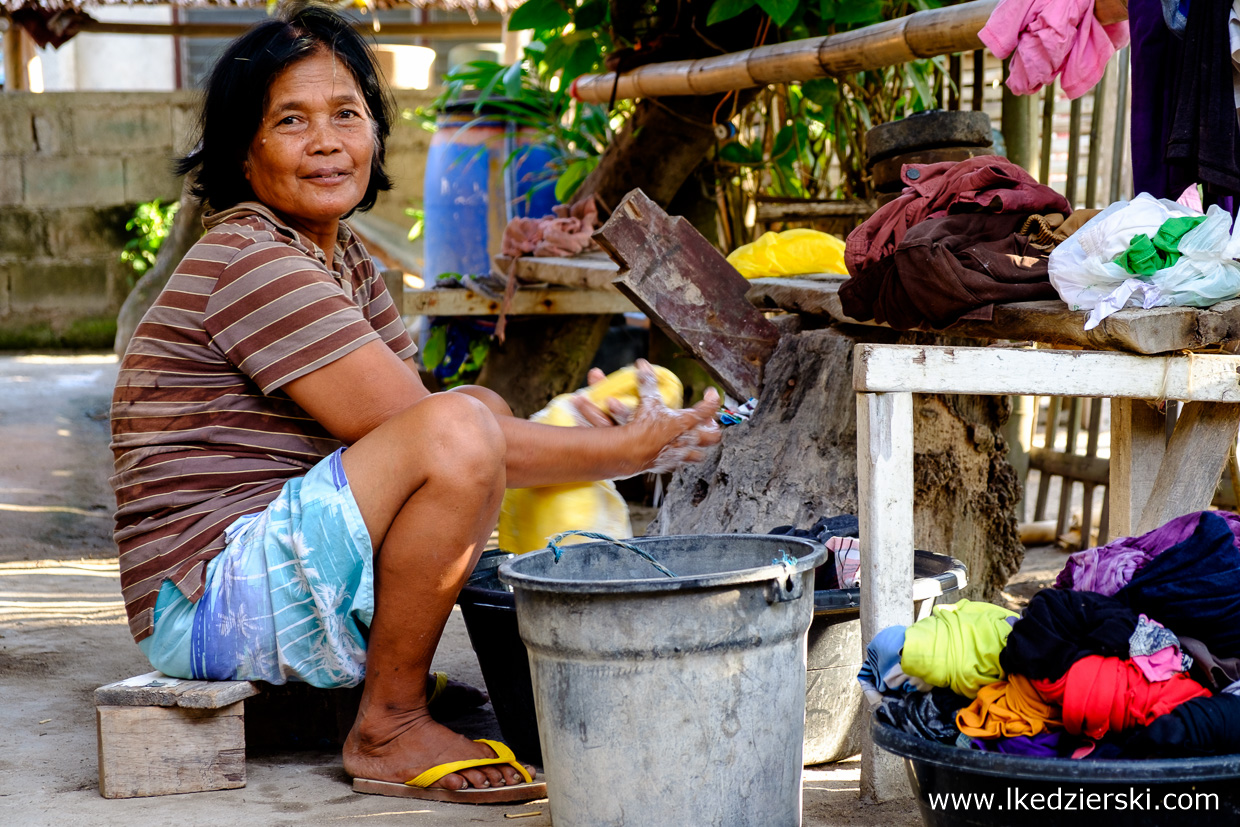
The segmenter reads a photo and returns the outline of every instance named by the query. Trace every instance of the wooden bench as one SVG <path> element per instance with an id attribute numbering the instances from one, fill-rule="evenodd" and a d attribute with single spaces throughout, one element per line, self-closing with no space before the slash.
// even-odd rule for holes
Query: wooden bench
<path id="1" fill-rule="evenodd" d="M 262 692 L 257 684 L 241 681 L 194 681 L 167 677 L 158 671 L 102 686 L 95 691 L 97 721 L 100 794 L 106 798 L 123 798 L 239 788 L 246 786 L 244 700 Z"/>

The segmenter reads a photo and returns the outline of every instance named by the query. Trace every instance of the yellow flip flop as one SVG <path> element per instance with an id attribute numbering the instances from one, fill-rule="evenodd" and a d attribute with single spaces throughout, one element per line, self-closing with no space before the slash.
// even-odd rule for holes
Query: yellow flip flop
<path id="1" fill-rule="evenodd" d="M 546 797 L 546 784 L 542 781 L 536 781 L 516 758 L 511 749 L 501 742 L 487 739 L 477 739 L 477 742 L 486 744 L 495 752 L 496 757 L 449 762 L 430 768 L 405 784 L 358 778 L 354 779 L 353 788 L 355 792 L 417 799 L 476 804 L 522 802 Z M 518 770 L 525 782 L 518 785 L 452 790 L 430 786 L 449 774 L 469 767 L 509 765 Z"/>
<path id="2" fill-rule="evenodd" d="M 487 703 L 489 699 L 486 693 L 463 684 L 458 685 L 458 690 L 449 694 L 445 693 L 451 680 L 445 672 L 436 671 L 431 673 L 434 681 L 427 698 L 427 703 L 437 721 L 449 721 L 469 714 Z M 475 697 L 466 698 L 463 689 L 478 693 Z"/>

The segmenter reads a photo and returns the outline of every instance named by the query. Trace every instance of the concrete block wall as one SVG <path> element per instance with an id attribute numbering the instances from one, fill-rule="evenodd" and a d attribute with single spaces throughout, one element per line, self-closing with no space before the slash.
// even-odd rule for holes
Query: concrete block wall
<path id="1" fill-rule="evenodd" d="M 121 92 L 0 93 L 0 348 L 52 346 L 110 347 L 115 330 L 115 316 L 132 283 L 132 270 L 118 258 L 130 233 L 124 227 L 138 203 L 157 198 L 167 201 L 178 197 L 182 186 L 171 170 L 172 159 L 194 140 L 199 98 L 195 91 L 170 92 Z M 372 213 L 396 225 L 410 225 L 403 209 L 419 205 L 430 134 L 409 121 L 397 121 L 387 147 L 388 166 L 396 181 L 396 189 L 383 195 Z M 432 96 L 426 92 L 397 91 L 398 105 L 405 110 L 428 104 Z"/>

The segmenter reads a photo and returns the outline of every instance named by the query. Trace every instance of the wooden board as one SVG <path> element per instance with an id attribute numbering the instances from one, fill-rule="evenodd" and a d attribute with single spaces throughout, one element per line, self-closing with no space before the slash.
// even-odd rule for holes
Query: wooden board
<path id="1" fill-rule="evenodd" d="M 636 307 L 620 293 L 594 290 L 577 290 L 557 287 L 553 288 L 521 288 L 516 291 L 508 311 L 508 316 L 541 315 L 608 315 L 636 311 Z M 499 313 L 501 301 L 461 288 L 431 288 L 404 292 L 403 315 L 454 316 L 493 316 Z"/>
<path id="2" fill-rule="evenodd" d="M 1190 402 L 1184 406 L 1178 418 L 1152 490 L 1136 527 L 1136 533 L 1141 534 L 1154 530 L 1175 517 L 1207 508 L 1213 499 L 1230 450 L 1235 446 L 1240 420 L 1240 405 L 1196 402 Z"/>
<path id="3" fill-rule="evenodd" d="M 574 257 L 520 257 L 516 259 L 516 276 L 521 282 L 537 284 L 551 284 L 572 288 L 618 292 L 613 282 L 618 272 L 618 266 L 604 254 L 588 254 Z M 492 272 L 505 277 L 513 261 L 511 257 L 501 255 L 494 258 Z"/>
<path id="4" fill-rule="evenodd" d="M 743 400 L 758 396 L 763 365 L 774 351 L 780 331 L 745 299 L 749 284 L 704 237 L 683 218 L 670 216 L 638 189 L 627 194 L 594 238 L 621 267 L 616 285 L 679 346 L 698 359 L 735 399 Z"/>
<path id="5" fill-rule="evenodd" d="M 152 706 L 97 706 L 99 780 L 101 795 L 106 798 L 125 798 L 240 788 L 246 784 L 243 701 L 218 709 L 192 709 Z"/>
<path id="6" fill-rule="evenodd" d="M 177 707 L 197 709 L 219 709 L 259 694 L 262 690 L 257 684 L 246 681 L 201 681 L 172 678 L 155 671 L 106 685 L 95 690 L 95 702 L 97 706 L 136 706 Z"/>
<path id="7" fill-rule="evenodd" d="M 1154 488 L 1165 453 L 1166 443 L 1166 414 L 1144 400 L 1136 399 L 1114 399 L 1111 408 L 1111 430 L 1109 476 L 1109 533 L 1111 537 L 1132 536 Z"/>
<path id="8" fill-rule="evenodd" d="M 1109 317 L 1091 331 L 1084 331 L 1085 311 L 1069 311 L 1062 301 L 1023 302 L 995 306 L 992 320 L 963 320 L 943 330 L 946 334 L 983 339 L 1027 340 L 1053 345 L 1154 354 L 1213 348 L 1240 337 L 1240 300 L 1232 300 L 1207 308 L 1170 307 L 1147 310 L 1124 309 Z M 788 278 L 751 279 L 748 297 L 755 306 L 828 317 L 840 323 L 874 325 L 853 319 L 843 312 L 837 291 L 847 276 L 823 274 Z"/>
<path id="9" fill-rule="evenodd" d="M 854 381 L 857 392 L 901 392 L 1075 396 L 1240 403 L 1240 357 L 1225 355 L 1146 356 L 1109 352 L 863 344 L 856 347 Z"/>

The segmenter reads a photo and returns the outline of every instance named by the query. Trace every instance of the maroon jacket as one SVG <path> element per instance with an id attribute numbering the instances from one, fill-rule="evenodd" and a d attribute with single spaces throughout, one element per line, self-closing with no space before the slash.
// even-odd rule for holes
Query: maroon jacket
<path id="1" fill-rule="evenodd" d="M 910 229 L 926 220 L 961 214 L 1011 214 L 1025 217 L 1032 213 L 1072 212 L 1064 197 L 1033 179 L 1024 169 L 999 156 L 979 156 L 963 161 L 921 165 L 905 165 L 901 176 L 908 185 L 901 196 L 884 206 L 847 237 L 844 260 L 851 278 L 841 286 L 839 294 L 845 313 L 858 320 L 898 321 L 900 327 L 910 327 L 911 314 L 896 307 L 890 315 L 883 306 L 884 297 L 893 295 L 888 282 L 899 278 L 896 253 Z M 1025 290 L 1008 297 L 1001 289 L 991 299 L 944 314 L 944 306 L 931 314 L 937 321 L 924 320 L 932 326 L 942 326 L 942 319 L 953 314 L 958 318 L 971 310 L 998 301 L 1017 301 L 1032 297 Z M 959 240 L 952 247 L 961 247 Z M 988 241 L 997 240 L 990 234 Z"/>

